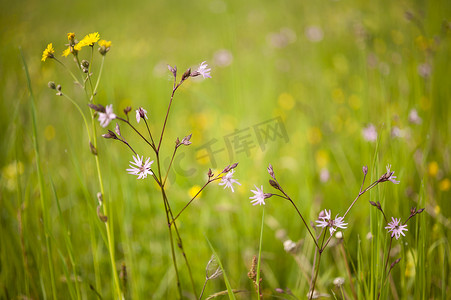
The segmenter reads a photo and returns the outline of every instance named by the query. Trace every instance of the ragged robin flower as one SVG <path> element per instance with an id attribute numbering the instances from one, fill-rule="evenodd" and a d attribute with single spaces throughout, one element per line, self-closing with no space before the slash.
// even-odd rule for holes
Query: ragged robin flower
<path id="1" fill-rule="evenodd" d="M 44 61 L 48 58 L 54 58 L 54 54 L 55 52 L 51 42 L 47 45 L 47 47 L 43 52 L 41 61 L 46 62 Z"/>

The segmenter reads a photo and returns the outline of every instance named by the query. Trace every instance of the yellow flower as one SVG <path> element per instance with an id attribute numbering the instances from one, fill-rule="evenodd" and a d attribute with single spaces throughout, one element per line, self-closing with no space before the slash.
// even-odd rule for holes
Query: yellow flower
<path id="1" fill-rule="evenodd" d="M 448 191 L 451 187 L 451 181 L 447 178 L 443 179 L 439 184 L 439 189 L 442 191 Z"/>
<path id="2" fill-rule="evenodd" d="M 64 50 L 62 56 L 67 57 L 71 52 L 71 47 L 68 47 L 68 48 Z"/>
<path id="3" fill-rule="evenodd" d="M 101 55 L 106 55 L 106 54 L 110 49 L 112 43 L 110 42 L 112 41 L 100 40 L 98 43 L 99 47 L 100 46 L 98 50 Z"/>
<path id="4" fill-rule="evenodd" d="M 107 48 L 110 48 L 112 43 L 111 41 L 101 40 L 98 42 L 99 46 Z"/>
<path id="5" fill-rule="evenodd" d="M 431 177 L 436 177 L 437 174 L 439 170 L 439 166 L 437 162 L 435 161 L 433 161 L 428 164 L 428 172 Z"/>
<path id="6" fill-rule="evenodd" d="M 66 34 L 68 35 L 67 36 L 69 41 L 74 40 L 75 36 L 75 33 L 70 32 Z"/>
<path id="7" fill-rule="evenodd" d="M 82 43 L 82 41 L 78 43 L 74 46 L 74 50 L 79 51 L 80 51 L 82 47 L 86 46 L 86 44 Z"/>
<path id="8" fill-rule="evenodd" d="M 44 61 L 48 58 L 54 58 L 54 49 L 51 42 L 47 45 L 47 47 L 43 52 L 41 61 L 46 62 Z"/>
<path id="9" fill-rule="evenodd" d="M 93 46 L 100 38 L 98 32 L 94 32 L 96 33 L 91 33 L 85 36 L 82 41 L 79 42 L 80 45 L 81 43 L 81 47 L 86 46 Z"/>

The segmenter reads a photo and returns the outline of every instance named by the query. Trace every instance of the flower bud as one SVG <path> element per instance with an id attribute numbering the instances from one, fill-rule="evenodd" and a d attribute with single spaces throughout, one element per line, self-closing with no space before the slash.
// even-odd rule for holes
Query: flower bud
<path id="1" fill-rule="evenodd" d="M 190 77 L 191 73 L 191 68 L 189 68 L 182 76 L 181 81 L 183 81 L 187 78 Z"/>
<path id="2" fill-rule="evenodd" d="M 364 175 L 367 175 L 368 171 L 368 167 L 367 166 L 363 166 L 362 169 Z"/>
<path id="3" fill-rule="evenodd" d="M 48 84 L 48 86 L 50 89 L 54 89 L 55 91 L 56 87 L 56 84 L 52 81 L 51 80 Z"/>

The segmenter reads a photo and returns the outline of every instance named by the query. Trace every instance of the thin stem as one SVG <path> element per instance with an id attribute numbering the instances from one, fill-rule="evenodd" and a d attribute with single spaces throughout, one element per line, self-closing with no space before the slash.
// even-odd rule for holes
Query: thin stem
<path id="1" fill-rule="evenodd" d="M 199 300 L 201 300 L 203 296 L 204 291 L 206 287 L 207 281 L 208 283 L 208 278 L 206 278 L 200 295 L 199 298 Z"/>
<path id="2" fill-rule="evenodd" d="M 150 129 L 147 122 L 145 118 L 143 118 L 144 121 L 146 125 L 151 141 L 153 145 L 154 150 L 155 148 L 155 143 L 152 136 Z"/>
<path id="3" fill-rule="evenodd" d="M 162 141 L 164 133 L 168 118 L 174 95 L 179 86 L 181 85 L 183 81 L 177 85 L 176 86 L 174 81 L 174 85 L 170 100 L 167 111 L 162 129 L 158 146 L 156 151 L 158 152 L 161 146 Z"/>
<path id="4" fill-rule="evenodd" d="M 318 251 L 319 256 L 318 259 L 317 265 L 315 273 L 315 276 L 312 282 L 312 286 L 310 290 L 310 292 L 309 299 L 311 300 L 313 297 L 314 292 L 317 278 L 318 276 L 320 265 L 320 263 L 322 255 L 322 251 Z M 327 230 L 324 230 L 323 241 L 322 239 L 322 244 L 324 243 L 325 237 Z M 320 248 L 319 246 L 318 249 Z"/>
<path id="5" fill-rule="evenodd" d="M 155 146 L 150 143 L 134 126 L 127 120 L 124 119 L 120 117 L 117 117 L 115 118 L 121 121 L 122 121 L 130 126 L 144 141 L 156 152 Z"/>
<path id="6" fill-rule="evenodd" d="M 163 186 L 165 185 L 167 178 L 169 174 L 170 169 L 172 165 L 176 152 L 178 148 L 177 145 L 174 149 L 169 165 L 167 169 L 167 171 L 165 177 L 163 181 Z"/>

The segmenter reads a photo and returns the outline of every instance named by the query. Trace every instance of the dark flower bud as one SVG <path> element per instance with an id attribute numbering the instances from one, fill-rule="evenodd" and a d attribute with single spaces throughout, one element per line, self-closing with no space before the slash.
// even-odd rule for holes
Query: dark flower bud
<path id="1" fill-rule="evenodd" d="M 93 155 L 97 155 L 97 151 L 95 146 L 90 142 L 90 150 Z"/>
<path id="2" fill-rule="evenodd" d="M 56 90 L 60 92 L 61 92 L 62 86 L 61 85 L 57 85 Z"/>
<path id="3" fill-rule="evenodd" d="M 231 170 L 237 167 L 238 163 L 239 162 L 235 163 L 230 166 L 230 170 Z"/>
<path id="4" fill-rule="evenodd" d="M 125 115 L 129 115 L 127 114 L 133 109 L 129 106 L 128 106 L 123 110 Z"/>
<path id="5" fill-rule="evenodd" d="M 85 60 L 82 60 L 81 65 L 83 68 L 88 68 L 89 66 L 89 61 Z"/>
<path id="6" fill-rule="evenodd" d="M 397 264 L 400 262 L 401 258 L 396 259 L 391 265 L 390 268 L 391 269 Z"/>
<path id="7" fill-rule="evenodd" d="M 56 87 L 56 84 L 52 81 L 51 80 L 48 84 L 48 86 L 50 89 L 54 89 L 55 91 Z"/>
<path id="8" fill-rule="evenodd" d="M 377 207 L 377 204 L 375 202 L 371 201 L 368 202 L 373 206 Z"/>
<path id="9" fill-rule="evenodd" d="M 179 138 L 177 137 L 175 142 L 176 146 L 177 149 L 181 144 Z"/>
<path id="10" fill-rule="evenodd" d="M 420 209 L 415 213 L 417 214 L 422 213 L 425 209 L 426 208 L 422 208 Z"/>
<path id="11" fill-rule="evenodd" d="M 209 168 L 208 174 L 207 174 L 209 178 L 213 177 L 214 175 L 211 169 Z"/>
<path id="12" fill-rule="evenodd" d="M 230 169 L 230 165 L 227 165 L 223 170 L 221 173 L 225 173 L 229 172 L 231 168 Z"/>
<path id="13" fill-rule="evenodd" d="M 276 189 L 280 189 L 278 184 L 277 182 L 273 180 L 269 180 L 269 184 L 274 188 Z"/>
<path id="14" fill-rule="evenodd" d="M 110 130 L 108 130 L 108 133 L 102 135 L 102 137 L 106 138 L 107 139 L 118 139 L 115 133 Z"/>
<path id="15" fill-rule="evenodd" d="M 181 81 L 183 81 L 187 78 L 190 77 L 191 73 L 191 68 L 189 68 L 182 76 Z"/>
<path id="16" fill-rule="evenodd" d="M 106 223 L 108 219 L 108 217 L 104 215 L 103 214 L 101 211 L 101 206 L 99 206 L 101 205 L 97 206 L 97 214 L 99 218 L 102 222 Z"/>
<path id="17" fill-rule="evenodd" d="M 89 107 L 97 112 L 100 112 L 105 113 L 105 107 L 100 104 L 97 105 L 89 103 L 88 105 Z"/>

